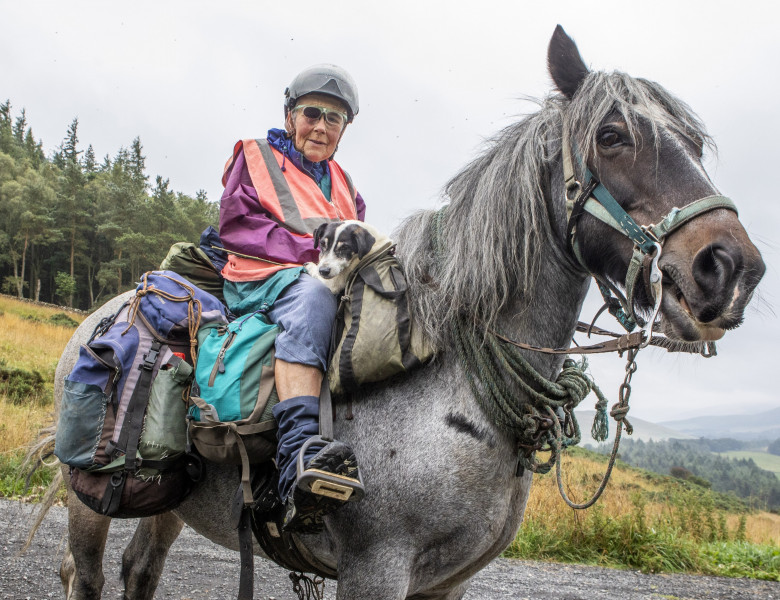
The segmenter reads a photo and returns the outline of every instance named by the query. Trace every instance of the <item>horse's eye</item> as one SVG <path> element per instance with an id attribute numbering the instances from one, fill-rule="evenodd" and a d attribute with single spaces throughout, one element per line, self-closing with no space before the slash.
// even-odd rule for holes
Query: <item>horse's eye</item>
<path id="1" fill-rule="evenodd" d="M 612 130 L 606 130 L 608 131 L 601 132 L 598 137 L 598 144 L 605 148 L 611 148 L 620 145 L 622 142 L 620 135 L 616 132 Z"/>

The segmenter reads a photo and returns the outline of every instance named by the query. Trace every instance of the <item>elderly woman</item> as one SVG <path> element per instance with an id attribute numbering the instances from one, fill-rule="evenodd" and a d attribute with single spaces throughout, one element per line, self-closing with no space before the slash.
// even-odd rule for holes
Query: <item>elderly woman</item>
<path id="1" fill-rule="evenodd" d="M 301 446 L 319 431 L 319 394 L 327 367 L 329 346 L 337 308 L 336 299 L 323 284 L 297 268 L 318 258 L 312 239 L 313 232 L 322 222 L 364 218 L 365 205 L 346 172 L 332 159 L 339 143 L 358 110 L 358 93 L 351 76 L 335 65 L 316 65 L 298 74 L 285 92 L 285 129 L 270 129 L 266 139 L 238 141 L 231 159 L 225 167 L 220 213 L 220 237 L 230 256 L 223 270 L 225 300 L 236 315 L 258 310 L 268 283 L 285 288 L 266 315 L 282 328 L 276 340 L 275 380 L 279 402 L 272 411 L 279 425 L 277 459 L 280 498 L 285 502 L 285 529 L 292 531 L 315 531 L 322 526 L 322 516 L 339 507 L 343 501 L 313 493 L 311 483 L 319 470 L 335 474 L 341 482 L 357 490 L 349 499 L 360 499 L 362 488 L 358 483 L 355 455 L 346 444 L 336 441 L 320 447 L 308 446 L 304 456 L 305 471 L 300 475 L 295 467 Z"/>

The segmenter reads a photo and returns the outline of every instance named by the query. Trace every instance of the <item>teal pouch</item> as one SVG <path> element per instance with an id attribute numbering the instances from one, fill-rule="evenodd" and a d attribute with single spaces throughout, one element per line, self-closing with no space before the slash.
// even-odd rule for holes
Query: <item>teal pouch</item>
<path id="1" fill-rule="evenodd" d="M 201 408 L 200 402 L 190 407 L 190 415 L 197 421 L 239 421 L 250 416 L 259 402 L 266 400 L 259 397 L 263 370 L 272 369 L 274 343 L 280 327 L 268 322 L 262 313 L 256 312 L 237 319 L 228 325 L 215 326 L 207 325 L 198 332 L 199 353 L 195 376 L 197 389 L 192 392 L 208 406 Z"/>

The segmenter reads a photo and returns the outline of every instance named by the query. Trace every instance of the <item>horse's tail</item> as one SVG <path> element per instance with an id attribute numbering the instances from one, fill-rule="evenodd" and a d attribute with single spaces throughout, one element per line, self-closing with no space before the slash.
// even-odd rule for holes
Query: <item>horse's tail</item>
<path id="1" fill-rule="evenodd" d="M 48 468 L 58 466 L 59 462 L 53 454 L 56 429 L 56 424 L 52 423 L 39 431 L 37 438 L 31 445 L 20 467 L 20 472 L 24 473 L 27 469 L 25 485 L 25 492 L 29 487 L 31 479 L 36 470 L 44 466 Z M 20 552 L 24 553 L 29 547 L 39 527 L 55 500 L 58 491 L 63 482 L 62 470 L 58 468 L 53 479 L 47 488 L 37 512 L 32 520 L 27 538 Z"/>

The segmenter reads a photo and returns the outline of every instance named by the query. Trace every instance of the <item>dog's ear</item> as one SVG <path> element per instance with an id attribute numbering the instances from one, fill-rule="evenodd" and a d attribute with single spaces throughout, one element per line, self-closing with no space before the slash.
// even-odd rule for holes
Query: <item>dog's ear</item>
<path id="1" fill-rule="evenodd" d="M 359 227 L 352 232 L 356 242 L 357 252 L 360 259 L 367 255 L 375 243 L 376 239 L 366 229 Z"/>
<path id="2" fill-rule="evenodd" d="M 319 249 L 319 244 L 322 237 L 324 235 L 328 225 L 327 223 L 323 223 L 314 231 L 313 236 L 313 244 L 315 249 Z"/>

